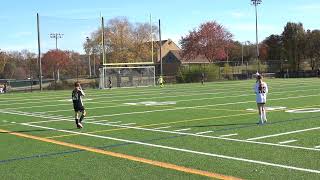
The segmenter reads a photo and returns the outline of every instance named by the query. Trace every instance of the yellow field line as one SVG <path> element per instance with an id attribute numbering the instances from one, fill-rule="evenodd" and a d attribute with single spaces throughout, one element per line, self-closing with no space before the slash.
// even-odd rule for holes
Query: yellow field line
<path id="1" fill-rule="evenodd" d="M 185 122 L 199 121 L 211 119 L 226 118 L 230 117 L 243 116 L 247 115 L 256 114 L 256 112 L 252 112 L 250 113 L 238 114 L 225 116 L 209 117 L 205 118 L 201 118 L 195 119 L 185 120 L 170 122 L 154 124 L 144 125 L 140 126 L 136 126 L 136 128 L 140 128 L 153 126 L 164 125 L 175 124 Z M 130 129 L 130 128 L 125 127 L 127 128 L 119 128 L 106 130 L 96 131 L 86 132 L 89 133 L 96 133 L 107 132 L 123 130 Z M 47 137 L 45 138 L 59 138 L 61 137 L 76 136 L 80 134 L 66 134 L 64 135 L 63 135 Z"/>
<path id="2" fill-rule="evenodd" d="M 232 180 L 240 179 L 235 177 L 234 177 L 206 171 L 189 168 L 169 163 L 152 160 L 134 156 L 118 153 L 113 152 L 86 146 L 59 141 L 45 138 L 26 134 L 14 132 L 9 131 L 0 129 L 0 132 L 5 133 L 6 133 L 20 137 L 36 140 L 49 143 L 63 146 L 82 150 L 86 151 L 105 155 L 119 158 L 142 163 L 148 164 L 150 165 L 159 167 L 178 171 L 186 173 L 192 174 L 214 178 Z"/>

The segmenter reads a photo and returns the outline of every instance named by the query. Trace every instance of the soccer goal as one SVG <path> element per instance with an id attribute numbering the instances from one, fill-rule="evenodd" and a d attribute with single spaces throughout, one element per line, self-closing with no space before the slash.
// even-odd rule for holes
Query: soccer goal
<path id="1" fill-rule="evenodd" d="M 98 70 L 100 70 L 100 85 L 99 85 L 101 89 L 117 87 L 134 87 L 151 86 L 155 86 L 155 66 L 133 66 L 129 67 L 117 66 L 118 67 L 112 66 L 104 66 Z"/>

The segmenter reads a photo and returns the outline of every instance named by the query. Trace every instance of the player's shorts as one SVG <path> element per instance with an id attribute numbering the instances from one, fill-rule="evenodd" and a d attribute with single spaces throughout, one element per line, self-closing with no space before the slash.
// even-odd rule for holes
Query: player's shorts
<path id="1" fill-rule="evenodd" d="M 257 104 L 263 104 L 263 105 L 267 103 L 265 102 L 257 102 Z"/>
<path id="2" fill-rule="evenodd" d="M 83 112 L 85 109 L 83 106 L 75 105 L 74 106 L 74 111 L 77 112 Z"/>

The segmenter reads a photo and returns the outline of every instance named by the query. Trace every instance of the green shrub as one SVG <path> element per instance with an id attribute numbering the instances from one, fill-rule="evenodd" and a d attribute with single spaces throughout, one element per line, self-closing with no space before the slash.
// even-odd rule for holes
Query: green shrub
<path id="1" fill-rule="evenodd" d="M 202 73 L 206 74 L 205 75 L 205 81 L 213 81 L 219 79 L 219 67 L 213 64 L 208 64 L 210 65 L 192 65 L 184 66 L 180 67 L 177 77 L 177 82 L 180 83 L 188 83 L 199 82 L 201 81 Z"/>

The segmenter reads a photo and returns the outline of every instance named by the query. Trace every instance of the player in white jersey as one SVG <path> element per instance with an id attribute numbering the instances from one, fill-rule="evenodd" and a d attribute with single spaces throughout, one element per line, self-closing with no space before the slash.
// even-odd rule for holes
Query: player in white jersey
<path id="1" fill-rule="evenodd" d="M 267 83 L 263 82 L 263 78 L 258 72 L 257 74 L 257 80 L 254 88 L 256 95 L 256 100 L 259 113 L 259 117 L 260 119 L 259 124 L 264 124 L 266 121 L 267 123 L 266 111 L 265 106 L 267 99 L 268 88 Z"/>

